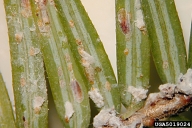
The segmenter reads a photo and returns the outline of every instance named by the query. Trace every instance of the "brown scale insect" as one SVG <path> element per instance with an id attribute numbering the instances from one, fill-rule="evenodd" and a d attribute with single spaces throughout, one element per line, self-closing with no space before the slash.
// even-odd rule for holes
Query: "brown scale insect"
<path id="1" fill-rule="evenodd" d="M 74 81 L 71 81 L 71 87 L 73 94 L 75 98 L 78 103 L 82 102 L 83 98 L 82 92 L 79 84 L 76 80 L 72 80 Z"/>
<path id="2" fill-rule="evenodd" d="M 126 12 L 127 11 L 123 8 L 119 10 L 118 15 L 118 19 L 121 29 L 124 34 L 126 34 L 130 33 L 131 29 L 130 22 L 130 14 Z"/>
<path id="3" fill-rule="evenodd" d="M 15 39 L 18 45 L 22 40 L 23 38 L 23 33 L 19 32 L 21 33 L 16 33 L 15 35 Z"/>

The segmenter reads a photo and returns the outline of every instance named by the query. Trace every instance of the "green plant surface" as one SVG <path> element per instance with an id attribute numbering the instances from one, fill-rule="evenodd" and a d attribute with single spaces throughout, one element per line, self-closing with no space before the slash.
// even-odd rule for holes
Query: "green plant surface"
<path id="1" fill-rule="evenodd" d="M 179 20 L 175 6 L 174 0 L 116 0 L 116 16 L 117 68 L 118 82 L 117 82 L 109 60 L 102 43 L 80 0 L 4 0 L 8 30 L 10 48 L 13 83 L 13 88 L 15 100 L 15 118 L 4 82 L 0 72 L 0 127 L 27 128 L 48 128 L 48 105 L 46 81 L 50 84 L 51 91 L 58 114 L 65 128 L 84 128 L 91 127 L 90 120 L 94 109 L 90 108 L 90 98 L 94 102 L 101 114 L 100 118 L 94 118 L 93 126 L 102 127 L 138 127 L 139 125 L 152 126 L 154 119 L 160 119 L 165 117 L 171 121 L 178 120 L 187 120 L 187 117 L 179 116 L 168 117 L 189 109 L 191 102 L 190 80 L 191 70 L 188 70 L 190 74 L 182 76 L 181 81 L 178 81 L 180 73 L 185 73 L 187 69 L 187 64 L 191 69 L 192 61 L 192 36 L 190 37 L 189 54 L 188 64 L 187 62 L 185 45 Z M 156 68 L 163 83 L 169 83 L 160 86 L 160 92 L 151 94 L 148 98 L 146 94 L 149 88 L 150 56 L 150 49 L 151 49 Z M 120 114 L 121 102 L 128 110 L 124 113 Z M 188 83 L 189 87 L 182 87 Z M 148 101 L 144 104 L 146 97 Z"/>
<path id="2" fill-rule="evenodd" d="M 117 0 L 116 3 L 116 29 L 117 51 L 117 59 L 118 79 L 118 83 L 121 87 L 121 98 L 123 105 L 127 108 L 128 112 L 126 115 L 127 116 L 132 114 L 136 111 L 142 107 L 143 103 L 144 100 L 139 101 L 135 100 L 135 99 L 128 90 L 128 87 L 131 86 L 138 88 L 148 89 L 149 87 L 149 83 L 150 61 L 150 51 L 148 35 L 142 16 L 142 13 L 139 0 Z"/>
<path id="3" fill-rule="evenodd" d="M 187 69 L 187 62 L 185 44 L 179 19 L 178 16 L 175 5 L 174 0 L 168 0 L 170 1 L 164 0 L 142 0 L 142 7 L 148 32 L 151 40 L 152 41 L 151 46 L 152 54 L 155 64 L 156 68 L 161 79 L 163 83 L 176 83 L 180 74 L 181 73 L 185 73 Z"/>
<path id="4" fill-rule="evenodd" d="M 6 86 L 3 80 L 2 74 L 0 72 L 0 89 L 1 87 L 0 92 L 0 127 L 3 128 L 16 128 L 15 124 L 15 120 L 14 117 L 11 103 L 9 97 L 6 87 Z"/>
<path id="5" fill-rule="evenodd" d="M 15 100 L 16 122 L 16 127 L 21 128 L 27 128 L 25 127 L 34 128 L 46 128 L 48 123 L 48 107 L 47 92 L 45 79 L 44 72 L 44 68 L 42 56 L 39 45 L 39 39 L 36 32 L 37 31 L 33 31 L 34 27 L 34 20 L 31 15 L 31 9 L 29 1 L 25 0 L 19 1 L 21 0 L 5 0 L 4 3 L 5 8 L 8 27 L 9 41 L 10 46 L 11 62 L 12 69 L 13 87 Z"/>
<path id="6" fill-rule="evenodd" d="M 190 36 L 189 43 L 189 47 L 188 60 L 188 67 L 191 68 L 192 68 L 192 22 L 191 25 Z"/>
<path id="7" fill-rule="evenodd" d="M 185 117 L 186 116 L 179 115 L 175 115 L 170 117 L 166 120 L 173 121 L 189 121 L 191 120 Z"/>
<path id="8" fill-rule="evenodd" d="M 48 79 L 50 84 L 51 90 L 53 96 L 57 111 L 59 116 L 62 121 L 65 128 L 70 128 L 75 127 L 79 128 L 88 127 L 90 120 L 90 114 L 91 114 L 90 110 L 89 99 L 86 86 L 88 84 L 79 69 L 76 63 L 69 46 L 68 42 L 68 38 L 64 31 L 64 27 L 61 22 L 61 20 L 56 9 L 54 5 L 55 5 L 53 1 L 43 2 L 45 1 L 40 1 L 36 3 L 32 0 L 30 1 L 33 10 L 38 10 L 33 12 L 33 16 L 35 20 L 35 24 L 39 34 L 41 38 L 40 42 L 47 74 L 48 74 Z"/>
<path id="9" fill-rule="evenodd" d="M 72 52 L 79 67 L 81 71 L 83 71 L 86 76 L 87 80 L 89 84 L 88 88 L 90 97 L 92 98 L 98 108 L 105 107 L 114 107 L 118 112 L 120 108 L 120 97 L 119 88 L 117 84 L 115 76 L 110 63 L 107 55 L 103 47 L 103 45 L 96 31 L 83 6 L 79 0 L 55 0 L 55 4 L 63 25 L 64 30 L 66 33 L 67 38 L 72 50 Z M 101 99 L 98 102 L 97 99 Z M 94 97 L 94 93 L 96 94 Z"/>

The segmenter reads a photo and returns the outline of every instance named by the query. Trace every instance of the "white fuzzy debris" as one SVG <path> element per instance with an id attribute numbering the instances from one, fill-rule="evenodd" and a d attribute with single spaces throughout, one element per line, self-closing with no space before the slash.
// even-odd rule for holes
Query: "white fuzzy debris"
<path id="1" fill-rule="evenodd" d="M 122 124 L 123 125 L 119 117 L 116 116 L 116 112 L 113 108 L 111 109 L 102 109 L 98 115 L 94 117 L 93 126 L 96 128 L 103 128 L 101 127 L 105 125 L 110 126 L 114 128 L 123 128 Z"/>
<path id="2" fill-rule="evenodd" d="M 104 100 L 102 96 L 97 88 L 92 88 L 88 93 L 90 98 L 91 98 L 98 108 L 100 108 L 104 106 Z"/>
<path id="3" fill-rule="evenodd" d="M 135 0 L 135 7 L 137 10 L 141 9 L 141 4 L 140 0 Z"/>
<path id="4" fill-rule="evenodd" d="M 33 103 L 33 107 L 34 109 L 38 108 L 42 108 L 41 107 L 43 104 L 45 100 L 43 97 L 39 96 L 38 96 L 34 98 Z"/>
<path id="5" fill-rule="evenodd" d="M 160 92 L 156 93 L 150 93 L 145 103 L 145 107 L 147 107 L 151 105 L 151 104 L 156 102 L 161 99 L 166 97 L 167 98 L 172 98 L 175 93 L 175 91 L 176 85 L 168 83 L 166 84 L 160 85 L 159 88 Z"/>
<path id="6" fill-rule="evenodd" d="M 159 86 L 160 94 L 160 95 L 162 98 L 167 97 L 168 98 L 172 98 L 175 92 L 175 89 L 176 85 L 168 83 L 166 84 L 164 84 Z"/>
<path id="7" fill-rule="evenodd" d="M 128 88 L 128 92 L 129 92 L 133 95 L 134 99 L 138 102 L 141 101 L 141 100 L 146 98 L 147 97 L 146 93 L 149 91 L 142 88 L 136 88 L 133 86 L 129 86 Z"/>
<path id="8" fill-rule="evenodd" d="M 72 106 L 71 102 L 67 101 L 65 103 L 65 118 L 67 121 L 67 123 L 72 116 L 74 112 L 73 106 Z"/>
<path id="9" fill-rule="evenodd" d="M 143 18 L 144 20 L 143 15 L 143 13 L 142 13 L 140 0 L 136 0 L 135 2 L 136 16 L 135 24 L 136 26 L 137 27 L 141 30 L 145 30 L 145 24 Z"/>
<path id="10" fill-rule="evenodd" d="M 156 93 L 151 93 L 148 97 L 145 103 L 145 107 L 146 107 L 159 100 L 166 97 L 167 98 L 172 98 L 174 94 L 179 93 L 183 93 L 187 95 L 192 95 L 192 69 L 188 69 L 187 73 L 185 75 L 181 74 L 180 75 L 178 78 L 178 83 L 176 84 L 177 85 L 168 83 L 166 84 L 160 85 L 159 88 L 160 92 Z"/>
<path id="11" fill-rule="evenodd" d="M 89 65 L 94 63 L 95 62 L 93 56 L 92 56 L 83 50 L 80 50 L 79 52 L 83 59 L 83 61 L 84 59 L 86 63 L 82 66 L 87 67 L 89 66 Z"/>
<path id="12" fill-rule="evenodd" d="M 179 91 L 188 95 L 191 95 L 192 93 L 192 69 L 188 69 L 186 74 L 184 75 L 181 74 L 179 77 L 179 79 L 177 87 L 178 91 Z"/>
<path id="13" fill-rule="evenodd" d="M 85 68 L 89 68 L 90 65 L 91 67 L 91 63 L 86 60 L 87 59 L 82 58 L 81 60 L 82 64 Z"/>
<path id="14" fill-rule="evenodd" d="M 94 79 L 95 72 L 94 65 L 95 60 L 94 60 L 93 56 L 92 56 L 88 53 L 85 51 L 84 52 L 84 48 L 82 46 L 78 48 L 78 51 L 82 58 L 81 59 L 81 63 L 84 67 L 86 71 L 86 74 L 88 78 L 90 83 L 93 84 L 94 82 L 95 77 Z"/>
<path id="15" fill-rule="evenodd" d="M 143 128 L 142 119 L 139 115 L 138 118 L 133 122 L 126 127 L 127 128 L 137 128 L 137 124 L 140 124 L 139 128 Z"/>
<path id="16" fill-rule="evenodd" d="M 143 15 L 141 10 L 137 10 L 136 13 L 136 19 L 135 24 L 136 22 L 136 27 L 138 27 L 141 31 L 145 26 L 145 24 L 143 19 Z"/>
<path id="17" fill-rule="evenodd" d="M 161 99 L 160 94 L 161 93 L 150 93 L 145 103 L 145 108 L 146 108 L 152 104 L 153 103 L 154 103 L 159 100 L 160 97 Z"/>

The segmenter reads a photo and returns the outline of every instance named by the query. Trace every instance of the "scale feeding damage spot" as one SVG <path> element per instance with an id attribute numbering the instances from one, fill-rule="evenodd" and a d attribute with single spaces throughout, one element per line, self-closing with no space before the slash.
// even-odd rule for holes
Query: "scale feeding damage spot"
<path id="1" fill-rule="evenodd" d="M 20 83 L 21 87 L 24 87 L 26 84 L 26 79 L 23 77 L 20 78 Z"/>
<path id="2" fill-rule="evenodd" d="M 81 88 L 79 84 L 76 80 L 72 80 L 71 83 L 71 87 L 73 94 L 73 95 L 75 99 L 78 103 L 81 103 L 84 97 L 83 96 Z"/>
<path id="3" fill-rule="evenodd" d="M 105 88 L 107 91 L 111 91 L 111 85 L 108 80 L 107 82 L 106 80 L 105 84 Z"/>
<path id="4" fill-rule="evenodd" d="M 39 52 L 40 54 L 40 49 L 38 48 L 31 47 L 29 53 L 30 56 L 34 56 L 38 54 Z"/>
<path id="5" fill-rule="evenodd" d="M 36 16 L 40 17 L 39 18 L 38 23 L 37 22 L 40 32 L 43 33 L 48 33 L 50 31 L 50 27 L 49 22 L 50 24 L 49 16 L 48 16 L 46 4 L 47 4 L 47 0 L 36 0 L 36 4 L 38 5 L 36 11 Z"/>
<path id="6" fill-rule="evenodd" d="M 50 22 L 49 19 L 48 14 L 46 10 L 46 8 L 47 0 L 40 0 L 36 3 L 38 3 L 39 11 L 40 9 L 43 23 L 48 24 Z"/>
<path id="7" fill-rule="evenodd" d="M 32 15 L 31 8 L 29 0 L 21 0 L 21 4 L 22 10 L 21 8 L 21 13 L 23 17 L 27 18 Z"/>

